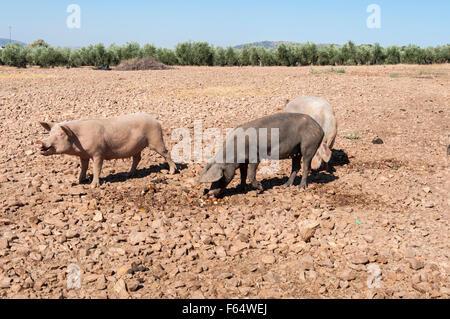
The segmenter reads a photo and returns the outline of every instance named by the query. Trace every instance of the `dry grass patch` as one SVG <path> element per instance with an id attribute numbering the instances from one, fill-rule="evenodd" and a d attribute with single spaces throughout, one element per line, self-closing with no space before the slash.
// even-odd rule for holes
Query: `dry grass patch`
<path id="1" fill-rule="evenodd" d="M 232 97 L 241 96 L 248 96 L 246 95 L 260 96 L 269 95 L 273 93 L 273 91 L 268 89 L 262 89 L 243 87 L 210 87 L 208 88 L 201 88 L 186 90 L 180 90 L 176 92 L 175 91 L 175 95 L 179 97 L 194 96 L 234 96 Z"/>

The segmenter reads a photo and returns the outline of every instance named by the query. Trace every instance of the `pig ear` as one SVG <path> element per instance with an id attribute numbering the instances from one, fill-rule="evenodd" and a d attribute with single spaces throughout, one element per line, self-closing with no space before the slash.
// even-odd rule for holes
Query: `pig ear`
<path id="1" fill-rule="evenodd" d="M 61 125 L 60 127 L 64 132 L 67 136 L 71 137 L 73 134 L 73 132 L 65 125 Z"/>
<path id="2" fill-rule="evenodd" d="M 53 123 L 41 122 L 39 122 L 40 124 L 45 130 L 50 131 L 54 125 Z"/>
<path id="3" fill-rule="evenodd" d="M 324 161 L 328 163 L 330 161 L 332 152 L 331 151 L 329 147 L 328 147 L 326 143 L 322 143 L 320 147 L 319 148 L 319 155 Z"/>
<path id="4" fill-rule="evenodd" d="M 203 171 L 200 177 L 199 182 L 202 183 L 210 183 L 215 182 L 222 178 L 223 174 L 223 170 L 219 165 L 215 164 L 208 164 Z"/>

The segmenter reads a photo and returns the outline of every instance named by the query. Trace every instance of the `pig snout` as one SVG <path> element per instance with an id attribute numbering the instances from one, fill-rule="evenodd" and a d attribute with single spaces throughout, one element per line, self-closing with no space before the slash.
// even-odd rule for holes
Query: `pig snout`
<path id="1" fill-rule="evenodd" d="M 35 144 L 35 145 L 42 155 L 50 155 L 52 146 L 51 145 L 47 145 L 45 142 L 41 141 L 37 141 Z"/>

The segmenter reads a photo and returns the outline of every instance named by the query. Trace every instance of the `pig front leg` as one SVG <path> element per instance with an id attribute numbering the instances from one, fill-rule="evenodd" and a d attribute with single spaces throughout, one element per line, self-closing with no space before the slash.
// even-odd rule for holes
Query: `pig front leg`
<path id="1" fill-rule="evenodd" d="M 132 177 L 136 172 L 137 167 L 141 159 L 141 153 L 139 153 L 135 155 L 134 154 L 133 159 L 132 166 L 128 174 L 129 177 Z"/>
<path id="2" fill-rule="evenodd" d="M 288 187 L 292 186 L 296 176 L 297 176 L 297 174 L 300 169 L 300 164 L 301 156 L 296 156 L 292 157 L 292 170 L 290 176 L 288 180 L 285 184 L 282 185 L 282 187 Z"/>
<path id="3" fill-rule="evenodd" d="M 86 158 L 80 158 L 81 166 L 81 171 L 79 177 L 79 183 L 82 184 L 86 179 L 86 174 L 88 169 L 89 163 L 89 158 L 85 159 Z"/>
<path id="4" fill-rule="evenodd" d="M 100 184 L 99 179 L 102 168 L 103 161 L 103 157 L 101 156 L 94 156 L 93 159 L 94 173 L 93 180 L 91 186 L 93 188 L 100 186 Z"/>
<path id="5" fill-rule="evenodd" d="M 238 188 L 242 191 L 245 191 L 246 187 L 246 183 L 248 167 L 248 164 L 241 164 L 239 168 L 240 170 L 240 174 L 241 182 Z"/>
<path id="6" fill-rule="evenodd" d="M 261 191 L 263 191 L 264 190 L 261 183 L 260 182 L 256 180 L 256 173 L 259 163 L 252 163 L 248 165 L 249 169 L 248 170 L 248 175 L 250 182 L 252 186 L 253 187 Z"/>
<path id="7" fill-rule="evenodd" d="M 302 179 L 299 187 L 301 188 L 299 189 L 306 189 L 307 187 L 307 178 L 311 167 L 311 163 L 313 156 L 304 156 L 302 174 Z"/>

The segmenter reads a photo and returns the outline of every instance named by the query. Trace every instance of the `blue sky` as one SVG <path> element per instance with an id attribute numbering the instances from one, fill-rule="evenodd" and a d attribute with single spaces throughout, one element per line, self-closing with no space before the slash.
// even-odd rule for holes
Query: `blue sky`
<path id="1" fill-rule="evenodd" d="M 123 44 L 129 41 L 136 41 L 141 44 L 152 43 L 158 46 L 172 48 L 176 43 L 184 41 L 206 41 L 214 45 L 226 46 L 264 40 L 327 43 L 344 43 L 350 39 L 358 44 L 378 42 L 383 45 L 403 45 L 414 43 L 422 46 L 450 44 L 450 1 L 446 0 L 421 1 L 409 0 L 319 0 L 315 1 L 291 0 L 268 1 L 264 0 L 240 0 L 215 1 L 193 0 L 141 1 L 137 0 L 117 1 L 94 0 L 44 1 L 0 0 L 0 37 L 9 38 L 8 26 L 12 25 L 12 38 L 29 43 L 38 38 L 42 38 L 52 45 L 76 47 L 102 42 L 106 45 L 113 43 Z M 368 29 L 365 21 L 369 15 L 366 11 L 368 4 L 378 4 L 381 9 L 381 29 Z M 81 29 L 68 29 L 65 21 L 69 15 L 66 11 L 68 5 L 74 3 L 81 7 Z"/>

